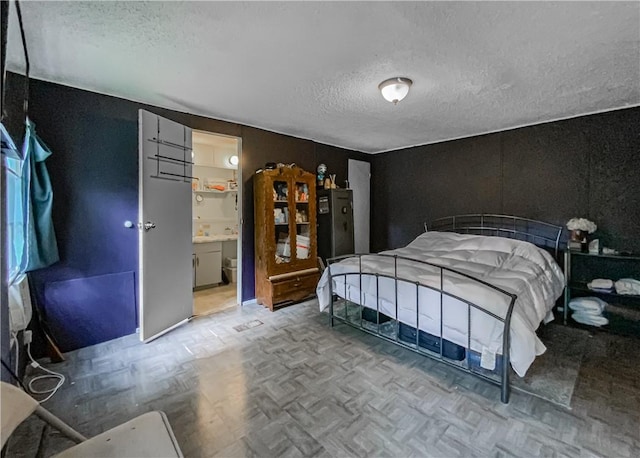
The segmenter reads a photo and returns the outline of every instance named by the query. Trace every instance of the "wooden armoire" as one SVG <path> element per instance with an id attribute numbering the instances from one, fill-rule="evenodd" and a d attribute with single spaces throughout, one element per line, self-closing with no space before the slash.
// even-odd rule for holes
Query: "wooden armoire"
<path id="1" fill-rule="evenodd" d="M 319 277 L 317 254 L 315 175 L 294 165 L 259 171 L 254 175 L 255 262 L 256 300 L 271 310 L 297 302 L 314 295 Z"/>

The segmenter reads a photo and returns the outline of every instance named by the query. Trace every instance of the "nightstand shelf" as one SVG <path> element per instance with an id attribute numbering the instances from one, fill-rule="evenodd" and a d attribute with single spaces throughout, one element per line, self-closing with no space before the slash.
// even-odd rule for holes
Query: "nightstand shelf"
<path id="1" fill-rule="evenodd" d="M 616 254 L 597 254 L 587 253 L 579 251 L 569 250 L 572 256 L 582 256 L 590 258 L 606 259 L 623 260 L 633 261 L 640 262 L 640 256 L 631 256 Z"/>
<path id="2" fill-rule="evenodd" d="M 571 282 L 568 286 L 571 290 L 576 291 L 587 293 L 591 295 L 605 298 L 606 297 L 626 299 L 634 300 L 640 300 L 640 295 L 619 294 L 614 291 L 610 292 L 604 291 L 592 290 L 588 288 L 587 283 L 583 282 Z"/>
<path id="3" fill-rule="evenodd" d="M 614 291 L 595 291 L 588 288 L 587 284 L 594 279 L 598 278 L 616 280 L 623 278 L 631 278 L 640 279 L 640 257 L 636 256 L 606 255 L 599 255 L 568 250 L 565 254 L 565 266 L 566 286 L 562 314 L 564 324 L 590 329 L 601 329 L 618 333 L 640 335 L 640 295 L 630 295 L 620 294 Z M 610 304 L 603 315 L 609 319 L 609 324 L 601 327 L 596 327 L 577 323 L 570 319 L 571 311 L 567 305 L 573 297 L 595 296 Z"/>

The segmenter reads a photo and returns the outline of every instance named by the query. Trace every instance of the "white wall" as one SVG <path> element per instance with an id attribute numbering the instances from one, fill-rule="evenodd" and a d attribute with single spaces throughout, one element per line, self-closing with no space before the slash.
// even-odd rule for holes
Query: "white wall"
<path id="1" fill-rule="evenodd" d="M 196 235 L 201 226 L 204 232 L 211 234 L 225 234 L 230 230 L 237 231 L 238 214 L 237 209 L 237 192 L 230 193 L 210 194 L 204 193 L 198 194 L 192 193 L 193 235 Z M 234 149 L 228 147 L 224 148 L 202 143 L 193 143 L 194 158 L 193 176 L 198 178 L 199 187 L 203 187 L 207 181 L 218 181 L 225 184 L 228 180 L 237 179 L 237 167 L 233 167 L 228 164 L 228 158 L 232 155 L 237 154 L 237 144 Z M 196 200 L 197 194 L 203 197 L 202 203 Z"/>

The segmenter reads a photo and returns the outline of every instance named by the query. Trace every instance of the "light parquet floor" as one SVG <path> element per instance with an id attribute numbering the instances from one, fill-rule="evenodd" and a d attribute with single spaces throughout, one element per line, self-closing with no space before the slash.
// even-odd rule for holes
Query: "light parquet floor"
<path id="1" fill-rule="evenodd" d="M 219 312 L 236 306 L 238 305 L 237 296 L 237 283 L 230 283 L 228 284 L 193 292 L 194 308 L 193 315 L 197 316 L 201 316 Z"/>
<path id="2" fill-rule="evenodd" d="M 94 435 L 149 410 L 165 410 L 186 457 L 389 456 L 397 457 L 516 456 L 640 456 L 640 371 L 638 367 L 640 340 L 596 333 L 584 357 L 570 411 L 527 394 L 513 392 L 509 405 L 500 404 L 499 388 L 431 360 L 345 326 L 329 329 L 327 316 L 319 313 L 315 302 L 295 305 L 272 313 L 259 306 L 245 306 L 202 317 L 147 345 L 140 344 L 133 335 L 67 354 L 69 360 L 53 367 L 67 375 L 69 381 L 46 407 L 85 434 Z M 10 445 L 9 456 L 31 456 L 42 425 L 36 418 L 25 423 Z M 69 445 L 60 438 L 49 439 L 49 453 Z M 234 327 L 256 320 L 261 321 L 239 333 Z"/>

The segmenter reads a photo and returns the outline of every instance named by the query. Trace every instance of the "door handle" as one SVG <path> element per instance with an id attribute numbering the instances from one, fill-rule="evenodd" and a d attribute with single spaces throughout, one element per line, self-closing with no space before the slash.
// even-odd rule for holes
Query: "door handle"
<path id="1" fill-rule="evenodd" d="M 199 257 L 196 257 L 196 266 L 199 266 Z"/>
<path id="2" fill-rule="evenodd" d="M 143 226 L 146 232 L 153 228 L 157 228 L 156 227 L 155 223 L 148 221 L 149 222 L 145 222 Z"/>

